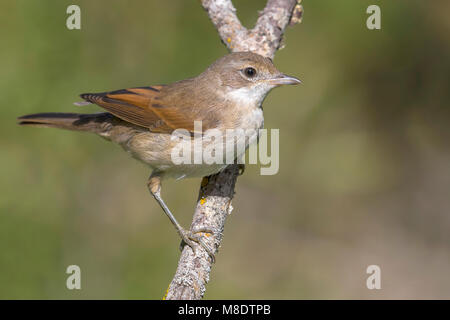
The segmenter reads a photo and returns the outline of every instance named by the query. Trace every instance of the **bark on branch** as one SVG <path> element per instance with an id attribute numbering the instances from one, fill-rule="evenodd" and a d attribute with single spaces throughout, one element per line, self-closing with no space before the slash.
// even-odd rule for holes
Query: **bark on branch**
<path id="1" fill-rule="evenodd" d="M 251 51 L 267 57 L 273 58 L 276 51 L 281 47 L 283 34 L 289 23 L 294 24 L 300 20 L 302 9 L 300 4 L 301 0 L 268 0 L 266 7 L 261 11 L 255 27 L 251 30 L 246 29 L 241 23 L 236 15 L 236 10 L 230 0 L 202 0 L 202 5 L 217 30 L 222 41 L 231 52 Z M 203 178 L 200 189 L 199 196 L 191 227 L 192 230 L 205 229 L 211 230 L 215 233 L 206 238 L 205 242 L 216 252 L 221 244 L 225 222 L 232 209 L 231 202 L 234 192 L 235 185 L 239 171 L 239 165 L 230 165 L 223 171 L 215 175 Z M 167 300 L 174 299 L 197 300 L 202 298 L 206 290 L 206 286 L 213 263 L 204 249 L 197 245 L 195 253 L 189 246 L 185 246 L 181 254 L 177 270 L 165 296 Z"/>

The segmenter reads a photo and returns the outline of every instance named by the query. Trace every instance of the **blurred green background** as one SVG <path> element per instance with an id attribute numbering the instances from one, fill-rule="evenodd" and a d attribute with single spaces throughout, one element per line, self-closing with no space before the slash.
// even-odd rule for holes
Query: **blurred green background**
<path id="1" fill-rule="evenodd" d="M 306 0 L 303 23 L 287 30 L 284 49 L 278 52 L 274 61 L 280 70 L 303 79 L 303 86 L 280 88 L 270 94 L 264 104 L 266 128 L 280 128 L 280 172 L 273 176 L 261 176 L 257 165 L 250 166 L 238 181 L 233 212 L 226 225 L 224 241 L 211 275 L 205 298 L 313 299 L 450 298 L 450 108 L 450 41 L 450 1 L 382 0 Z M 50 129 L 18 127 L 15 118 L 26 113 L 50 111 L 67 112 L 99 112 L 96 106 L 80 109 L 72 105 L 82 92 L 101 91 L 170 82 L 198 74 L 226 52 L 199 1 L 101 0 L 94 1 L 4 0 L 0 4 L 0 125 L 0 298 L 85 299 L 161 299 L 177 266 L 179 240 L 170 223 L 145 188 L 149 170 L 123 152 L 120 148 L 93 135 Z M 184 226 L 190 225 L 200 180 L 166 181 L 163 196 Z M 252 27 L 266 1 L 260 0 L 233 1 L 245 26 Z M 65 286 L 67 265 L 80 265 L 82 273 L 82 290 L 68 291 Z M 371 3 L 381 6 L 382 30 L 372 32 L 366 28 L 366 9 Z M 72 3 L 81 6 L 82 30 L 66 29 L 66 7 Z M 382 290 L 366 289 L 367 265 L 380 265 Z"/>

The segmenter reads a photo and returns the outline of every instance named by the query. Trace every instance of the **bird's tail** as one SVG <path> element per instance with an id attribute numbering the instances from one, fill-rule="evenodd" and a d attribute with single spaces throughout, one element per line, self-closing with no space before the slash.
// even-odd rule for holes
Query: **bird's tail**
<path id="1" fill-rule="evenodd" d="M 20 125 L 42 127 L 50 127 L 70 130 L 91 132 L 100 134 L 108 128 L 113 118 L 112 114 L 106 113 L 87 114 L 67 113 L 38 113 L 23 116 L 18 118 L 18 124 Z"/>

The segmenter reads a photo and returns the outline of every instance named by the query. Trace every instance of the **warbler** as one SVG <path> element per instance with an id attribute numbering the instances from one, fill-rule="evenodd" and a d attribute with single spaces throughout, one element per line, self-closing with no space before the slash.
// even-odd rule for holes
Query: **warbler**
<path id="1" fill-rule="evenodd" d="M 166 85 L 145 86 L 100 93 L 85 93 L 80 95 L 84 101 L 76 105 L 96 104 L 108 112 L 90 114 L 68 113 L 42 113 L 26 115 L 18 118 L 19 125 L 49 127 L 94 133 L 121 146 L 135 158 L 149 165 L 152 170 L 147 185 L 151 193 L 175 227 L 182 240 L 194 250 L 194 243 L 200 244 L 214 260 L 214 254 L 202 239 L 201 233 L 215 231 L 207 230 L 185 230 L 178 222 L 161 197 L 161 180 L 168 177 L 180 178 L 212 175 L 226 167 L 228 163 L 174 163 L 173 158 L 173 149 L 179 146 L 180 139 L 174 139 L 174 132 L 181 129 L 188 135 L 183 142 L 193 145 L 197 131 L 196 123 L 201 123 L 201 132 L 214 129 L 219 132 L 236 129 L 250 130 L 255 133 L 242 138 L 246 148 L 234 156 L 240 157 L 247 147 L 258 139 L 259 130 L 263 127 L 264 121 L 262 105 L 264 99 L 271 89 L 281 85 L 293 85 L 301 83 L 299 79 L 284 74 L 277 70 L 271 59 L 251 52 L 239 52 L 226 55 L 217 60 L 198 76 Z M 223 144 L 215 143 L 216 151 L 230 152 L 230 150 L 219 150 Z M 207 143 L 201 147 L 201 151 L 208 147 Z M 195 158 L 195 145 L 193 154 Z"/>

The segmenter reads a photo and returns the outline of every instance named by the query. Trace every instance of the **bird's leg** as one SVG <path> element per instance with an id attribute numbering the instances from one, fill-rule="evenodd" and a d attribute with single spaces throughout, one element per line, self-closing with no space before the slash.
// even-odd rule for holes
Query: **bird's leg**
<path id="1" fill-rule="evenodd" d="M 211 258 L 213 263 L 215 262 L 215 256 L 211 248 L 203 241 L 202 236 L 198 233 L 214 233 L 210 230 L 200 229 L 193 231 L 184 229 L 178 222 L 165 203 L 161 197 L 160 193 L 161 191 L 161 176 L 157 174 L 152 174 L 149 178 L 147 184 L 148 188 L 150 192 L 159 204 L 174 226 L 177 232 L 180 236 L 182 240 L 180 247 L 182 250 L 183 242 L 192 248 L 193 251 L 195 252 L 194 242 L 198 243 L 208 254 Z"/>

